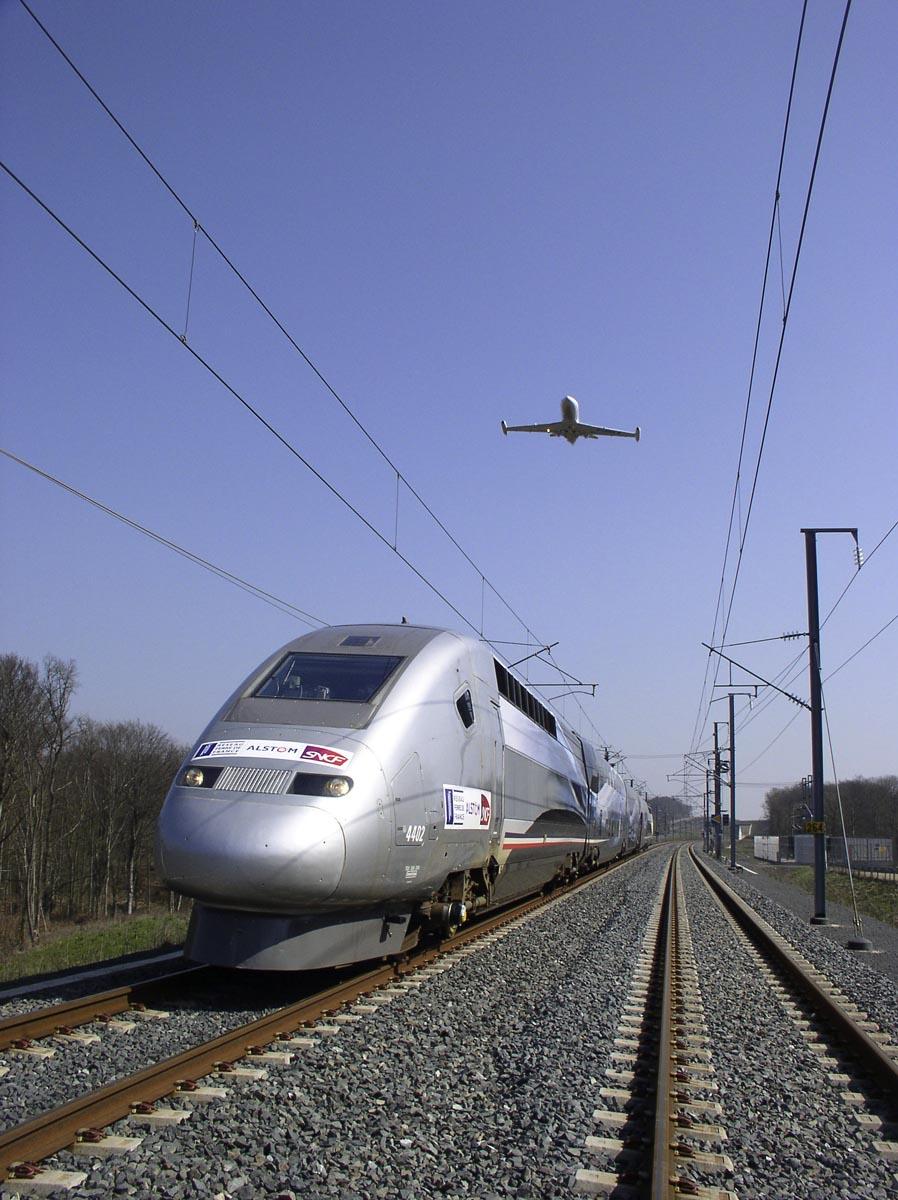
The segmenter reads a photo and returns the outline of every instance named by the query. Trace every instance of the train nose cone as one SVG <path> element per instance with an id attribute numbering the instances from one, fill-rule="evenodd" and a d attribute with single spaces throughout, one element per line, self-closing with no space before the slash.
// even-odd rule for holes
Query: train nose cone
<path id="1" fill-rule="evenodd" d="M 338 887 L 345 863 L 345 842 L 342 829 L 335 817 L 315 807 L 259 799 L 205 800 L 178 788 L 180 795 L 170 795 L 160 820 L 158 850 L 163 875 L 170 887 L 209 903 L 232 907 L 291 909 L 303 904 L 325 901 Z"/>

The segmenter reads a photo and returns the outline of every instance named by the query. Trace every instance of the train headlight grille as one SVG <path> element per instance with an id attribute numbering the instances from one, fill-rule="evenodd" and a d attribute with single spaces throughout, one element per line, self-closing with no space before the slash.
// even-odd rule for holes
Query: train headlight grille
<path id="1" fill-rule="evenodd" d="M 284 794 L 289 790 L 294 772 L 269 768 L 251 767 L 227 766 L 222 771 L 215 785 L 218 790 L 236 791 L 260 794 Z"/>

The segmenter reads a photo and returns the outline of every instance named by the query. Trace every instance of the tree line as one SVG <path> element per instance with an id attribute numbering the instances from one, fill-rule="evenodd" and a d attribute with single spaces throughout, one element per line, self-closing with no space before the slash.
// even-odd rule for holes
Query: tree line
<path id="1" fill-rule="evenodd" d="M 0 657 L 0 937 L 5 949 L 37 943 L 53 922 L 108 917 L 121 912 L 131 914 L 166 896 L 154 872 L 155 823 L 171 780 L 188 750 L 156 726 L 138 721 L 100 722 L 71 714 L 78 678 L 74 662 L 48 656 L 40 666 L 12 653 Z"/>
<path id="2" fill-rule="evenodd" d="M 898 838 L 898 777 L 893 775 L 874 778 L 857 778 L 839 783 L 847 837 L 873 837 Z M 804 831 L 804 822 L 812 818 L 810 791 L 801 782 L 772 790 L 764 797 L 765 815 L 770 822 L 769 835 L 789 836 Z M 824 784 L 824 803 L 827 834 L 840 835 L 842 827 L 836 784 Z"/>
<path id="3" fill-rule="evenodd" d="M 668 835 L 675 834 L 685 821 L 694 815 L 689 803 L 673 795 L 649 796 L 647 802 L 653 817 L 655 834 L 660 835 Z"/>

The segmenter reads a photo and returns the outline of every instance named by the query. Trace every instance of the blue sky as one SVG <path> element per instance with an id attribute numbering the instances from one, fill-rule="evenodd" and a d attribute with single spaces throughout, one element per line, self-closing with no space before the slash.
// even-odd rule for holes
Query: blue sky
<path id="1" fill-rule="evenodd" d="M 33 3 L 34 10 L 209 232 L 485 575 L 565 669 L 600 685 L 585 714 L 656 793 L 692 742 L 717 600 L 800 3 L 390 3 Z M 0 336 L 5 394 L 0 445 L 144 525 L 328 622 L 400 620 L 459 627 L 460 619 L 5 175 L 0 180 Z M 727 641 L 767 637 L 806 627 L 803 526 L 856 526 L 868 552 L 898 518 L 895 157 L 897 7 L 877 0 L 853 6 L 833 95 Z M 78 661 L 78 710 L 101 719 L 143 718 L 189 741 L 247 669 L 305 627 L 7 461 L 0 459 L 4 578 L 0 609 L 4 648 L 38 660 L 49 652 Z M 179 333 L 184 331 L 193 226 L 17 2 L 0 4 L 0 124 L 3 160 Z M 200 235 L 196 243 L 188 342 L 392 542 L 396 525 L 396 475 Z M 826 686 L 837 767 L 842 775 L 895 773 L 897 622 Z M 781 193 L 781 229 L 787 286 L 843 5 L 809 5 Z M 758 812 L 765 786 L 809 773 L 809 731 L 803 715 L 764 753 L 797 710 L 782 699 L 740 719 L 738 754 L 748 812 Z M 865 566 L 824 631 L 823 673 L 838 665 L 898 612 L 898 530 Z M 480 629 L 481 578 L 400 486 L 398 549 Z M 585 421 L 643 430 L 642 441 L 565 442 L 500 432 L 499 423 L 555 418 L 562 394 L 576 395 Z M 784 311 L 777 254 L 762 332 L 740 503 L 744 514 Z M 821 608 L 826 612 L 853 574 L 850 539 L 820 539 Z M 800 648 L 775 641 L 731 652 L 761 674 L 778 673 Z M 492 640 L 527 641 L 527 632 L 487 590 L 482 629 Z M 588 729 L 570 698 L 564 712 Z M 806 671 L 789 689 L 807 695 Z"/>

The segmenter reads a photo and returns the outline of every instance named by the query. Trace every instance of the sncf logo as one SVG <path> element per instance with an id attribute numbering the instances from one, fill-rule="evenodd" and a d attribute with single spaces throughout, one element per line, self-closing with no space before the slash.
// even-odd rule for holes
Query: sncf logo
<path id="1" fill-rule="evenodd" d="M 487 826 L 490 824 L 491 814 L 491 807 L 489 799 L 485 794 L 481 794 L 480 801 L 480 826 Z"/>
<path id="2" fill-rule="evenodd" d="M 301 756 L 303 760 L 318 762 L 337 767 L 345 765 L 348 760 L 346 756 L 333 749 L 311 745 L 307 745 Z"/>

